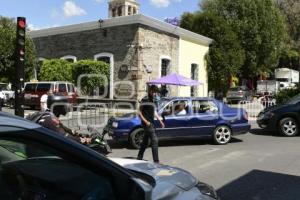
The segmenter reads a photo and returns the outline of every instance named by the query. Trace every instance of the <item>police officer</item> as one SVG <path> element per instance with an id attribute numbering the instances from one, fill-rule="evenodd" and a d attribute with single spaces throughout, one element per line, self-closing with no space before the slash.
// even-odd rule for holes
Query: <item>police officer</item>
<path id="1" fill-rule="evenodd" d="M 153 161 L 157 163 L 159 163 L 158 149 L 158 140 L 154 127 L 154 117 L 156 117 L 159 121 L 162 128 L 166 127 L 165 126 L 156 112 L 156 108 L 154 98 L 155 94 L 157 91 L 157 87 L 153 85 L 152 85 L 148 87 L 148 96 L 142 100 L 140 108 L 138 113 L 141 120 L 144 131 L 143 141 L 142 142 L 138 155 L 137 159 L 142 161 L 144 154 L 144 153 L 148 145 L 149 138 L 150 138 L 152 151 Z"/>

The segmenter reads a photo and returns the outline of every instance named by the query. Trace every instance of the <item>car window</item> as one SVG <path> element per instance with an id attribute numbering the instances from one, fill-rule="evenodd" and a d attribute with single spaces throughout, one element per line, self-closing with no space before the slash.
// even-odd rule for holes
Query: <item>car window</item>
<path id="1" fill-rule="evenodd" d="M 64 158 L 65 156 L 56 150 L 35 142 L 24 140 L 20 140 L 0 139 L 0 191 L 1 199 L 53 199 L 61 200 L 88 199 L 115 199 L 112 186 L 110 180 L 110 178 L 103 175 L 96 174 L 76 163 Z"/>
<path id="2" fill-rule="evenodd" d="M 74 88 L 72 84 L 67 84 L 68 90 L 68 92 L 74 92 Z"/>
<path id="3" fill-rule="evenodd" d="M 52 90 L 51 86 L 51 83 L 39 83 L 37 86 L 37 87 L 36 91 L 39 92 L 48 92 L 51 88 Z"/>
<path id="4" fill-rule="evenodd" d="M 5 90 L 9 90 L 8 85 L 6 84 L 0 84 L 0 91 Z"/>
<path id="5" fill-rule="evenodd" d="M 66 84 L 59 84 L 59 92 L 67 92 Z"/>
<path id="6" fill-rule="evenodd" d="M 31 83 L 27 83 L 24 89 L 25 92 L 35 92 L 37 85 L 38 84 Z"/>
<path id="7" fill-rule="evenodd" d="M 208 113 L 217 112 L 218 110 L 218 108 L 216 104 L 211 100 L 194 100 L 192 103 L 193 109 L 193 113 L 198 114 L 204 113 Z"/>
<path id="8" fill-rule="evenodd" d="M 164 108 L 163 113 L 165 116 L 170 115 L 178 116 L 187 115 L 188 113 L 188 101 L 186 100 L 176 100 L 171 102 Z"/>

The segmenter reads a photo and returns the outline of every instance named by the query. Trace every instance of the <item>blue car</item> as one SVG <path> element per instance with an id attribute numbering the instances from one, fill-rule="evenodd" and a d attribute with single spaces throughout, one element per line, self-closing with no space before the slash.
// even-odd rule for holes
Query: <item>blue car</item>
<path id="1" fill-rule="evenodd" d="M 165 124 L 165 128 L 160 128 L 158 121 L 155 121 L 155 126 L 156 132 L 160 140 L 169 139 L 205 138 L 211 138 L 217 144 L 227 144 L 233 136 L 247 133 L 250 129 L 247 112 L 243 109 L 239 108 L 232 108 L 223 103 L 212 98 L 194 98 L 188 97 L 186 98 L 180 97 L 169 98 L 163 99 L 157 103 L 157 112 L 162 118 Z M 106 127 L 106 129 L 115 140 L 127 140 L 133 148 L 139 148 L 144 134 L 140 118 L 135 114 L 127 114 L 119 118 L 110 118 Z"/>

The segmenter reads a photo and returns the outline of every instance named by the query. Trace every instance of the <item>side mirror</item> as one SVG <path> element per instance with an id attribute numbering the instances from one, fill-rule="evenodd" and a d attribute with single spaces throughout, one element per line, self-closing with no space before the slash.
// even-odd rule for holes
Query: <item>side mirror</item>
<path id="1" fill-rule="evenodd" d="M 152 194 L 152 190 L 153 190 L 152 186 L 145 182 L 137 178 L 132 178 L 130 181 L 132 186 L 131 191 L 131 197 L 128 199 L 135 200 L 151 200 Z"/>

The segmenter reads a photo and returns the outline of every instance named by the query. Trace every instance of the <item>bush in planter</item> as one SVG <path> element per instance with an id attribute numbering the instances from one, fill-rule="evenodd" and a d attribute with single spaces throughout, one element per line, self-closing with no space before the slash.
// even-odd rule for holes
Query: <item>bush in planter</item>
<path id="1" fill-rule="evenodd" d="M 276 96 L 276 103 L 278 104 L 282 104 L 289 100 L 290 99 L 294 96 L 298 94 L 299 94 L 299 90 L 297 89 L 285 89 L 283 90 L 282 90 L 279 92 L 278 93 Z"/>
<path id="2" fill-rule="evenodd" d="M 109 81 L 109 65 L 106 63 L 101 61 L 87 60 L 80 60 L 80 61 L 73 63 L 72 64 L 72 77 L 74 82 L 75 82 L 78 88 L 80 84 L 81 90 L 82 91 L 80 91 L 82 95 L 94 95 L 94 91 L 98 89 L 99 90 L 104 90 L 104 87 L 108 87 Z M 107 78 L 107 82 L 105 84 L 104 78 L 103 80 L 102 76 Z M 80 79 L 81 83 L 78 82 L 81 76 L 83 76 L 84 77 Z M 101 76 L 102 77 L 97 77 L 97 75 Z"/>

